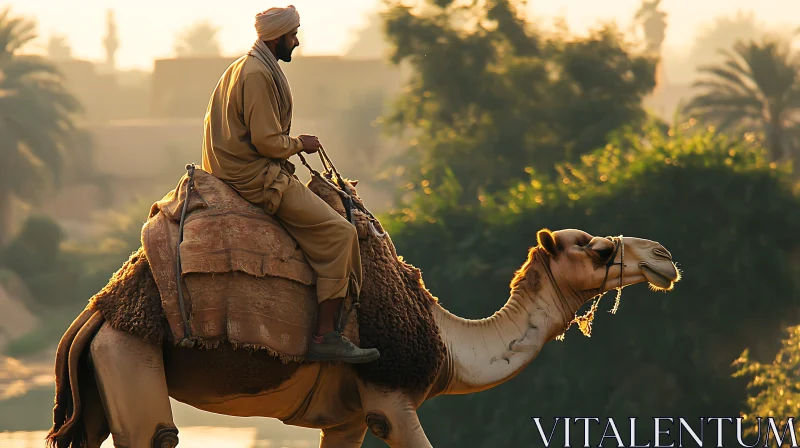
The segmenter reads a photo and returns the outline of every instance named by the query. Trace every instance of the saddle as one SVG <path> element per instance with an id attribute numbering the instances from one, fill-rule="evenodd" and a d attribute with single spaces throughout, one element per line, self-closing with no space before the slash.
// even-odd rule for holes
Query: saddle
<path id="1" fill-rule="evenodd" d="M 315 274 L 297 243 L 276 219 L 245 199 L 221 180 L 198 168 L 182 177 L 175 189 L 151 206 L 148 220 L 142 228 L 142 244 L 160 293 L 164 313 L 175 341 L 190 341 L 195 345 L 211 348 L 226 340 L 236 346 L 265 350 L 285 361 L 301 360 L 307 351 L 309 335 L 316 320 Z M 311 189 L 341 213 L 345 212 L 341 199 L 319 188 Z M 176 271 L 181 217 L 184 213 L 183 235 L 180 245 L 180 277 Z M 344 332 L 357 345 L 357 332 L 349 324 Z M 182 297 L 187 326 L 184 325 L 179 292 Z"/>

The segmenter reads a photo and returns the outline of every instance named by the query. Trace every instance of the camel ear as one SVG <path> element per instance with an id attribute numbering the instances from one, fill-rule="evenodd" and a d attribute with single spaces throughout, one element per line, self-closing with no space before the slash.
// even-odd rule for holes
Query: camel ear
<path id="1" fill-rule="evenodd" d="M 541 230 L 537 233 L 537 241 L 540 247 L 541 247 L 547 252 L 551 255 L 555 255 L 559 251 L 559 247 L 553 234 L 550 230 L 545 228 Z"/>

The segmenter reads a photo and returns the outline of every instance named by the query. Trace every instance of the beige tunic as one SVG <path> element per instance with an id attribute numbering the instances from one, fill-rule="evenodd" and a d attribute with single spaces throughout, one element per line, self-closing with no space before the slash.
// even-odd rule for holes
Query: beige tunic
<path id="1" fill-rule="evenodd" d="M 229 184 L 246 199 L 254 203 L 263 204 L 268 214 L 274 214 L 279 204 L 280 194 L 286 187 L 287 181 L 275 183 L 282 166 L 288 173 L 294 173 L 294 166 L 286 159 L 302 150 L 302 143 L 299 138 L 289 136 L 291 114 L 281 113 L 279 105 L 280 98 L 273 75 L 259 60 L 246 54 L 234 62 L 222 75 L 210 99 L 204 122 L 205 131 L 203 145 L 202 168 Z"/>
<path id="2" fill-rule="evenodd" d="M 244 56 L 233 63 L 222 76 L 212 95 L 205 118 L 205 129 L 202 164 L 204 170 L 228 183 L 246 199 L 262 206 L 267 213 L 275 216 L 298 243 L 317 276 L 316 293 L 319 302 L 352 294 L 359 294 L 362 282 L 362 269 L 356 228 L 294 177 L 294 165 L 285 159 L 302 151 L 302 141 L 289 135 L 291 120 L 291 94 L 286 85 L 284 97 L 278 90 L 274 73 L 255 57 Z"/>

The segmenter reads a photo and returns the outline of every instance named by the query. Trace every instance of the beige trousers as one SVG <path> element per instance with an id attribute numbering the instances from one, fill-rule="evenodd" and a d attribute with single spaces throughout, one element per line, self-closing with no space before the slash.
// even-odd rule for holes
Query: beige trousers
<path id="1" fill-rule="evenodd" d="M 359 294 L 362 283 L 362 269 L 357 232 L 355 227 L 303 184 L 295 177 L 281 171 L 279 183 L 289 182 L 281 188 L 282 192 L 272 189 L 271 193 L 281 195 L 274 215 L 298 243 L 317 276 L 316 292 L 319 303 L 332 298 L 343 298 L 351 294 Z"/>

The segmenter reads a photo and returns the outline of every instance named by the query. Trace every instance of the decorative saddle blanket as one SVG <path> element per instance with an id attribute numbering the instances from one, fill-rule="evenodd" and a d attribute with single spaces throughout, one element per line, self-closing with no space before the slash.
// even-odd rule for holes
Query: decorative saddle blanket
<path id="1" fill-rule="evenodd" d="M 213 347 L 222 341 L 230 341 L 233 345 L 267 350 L 285 360 L 300 360 L 306 352 L 310 333 L 316 319 L 315 275 L 297 243 L 276 219 L 243 198 L 228 185 L 206 172 L 196 168 L 193 175 L 194 185 L 189 194 L 180 253 L 183 297 L 192 340 L 201 346 Z M 151 207 L 148 220 L 142 230 L 142 243 L 160 293 L 163 309 L 174 339 L 178 341 L 185 337 L 178 295 L 177 255 L 181 214 L 184 206 L 189 176 L 184 175 L 175 189 Z M 347 334 L 357 344 L 358 337 L 347 330 Z"/>

